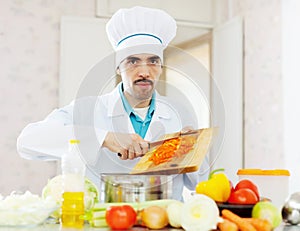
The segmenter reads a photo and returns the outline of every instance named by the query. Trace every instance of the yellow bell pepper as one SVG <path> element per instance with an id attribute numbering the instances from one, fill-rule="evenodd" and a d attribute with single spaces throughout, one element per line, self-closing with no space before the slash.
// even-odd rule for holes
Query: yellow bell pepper
<path id="1" fill-rule="evenodd" d="M 195 189 L 197 194 L 204 194 L 208 196 L 217 202 L 226 202 L 229 198 L 231 191 L 231 187 L 230 182 L 225 173 L 215 173 L 220 171 L 224 171 L 224 169 L 218 169 L 211 172 L 207 181 L 199 182 L 196 187 Z"/>

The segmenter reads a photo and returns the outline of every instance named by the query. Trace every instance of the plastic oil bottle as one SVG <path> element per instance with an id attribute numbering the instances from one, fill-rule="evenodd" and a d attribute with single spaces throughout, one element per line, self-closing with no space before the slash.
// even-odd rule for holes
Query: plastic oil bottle
<path id="1" fill-rule="evenodd" d="M 69 228 L 82 228 L 84 224 L 84 220 L 82 219 L 82 215 L 84 215 L 84 183 L 85 169 L 85 165 L 80 156 L 79 146 L 80 140 L 69 140 L 69 148 L 68 152 L 63 154 L 61 162 L 62 171 L 63 187 L 62 201 L 61 214 L 61 223 L 62 227 Z"/>

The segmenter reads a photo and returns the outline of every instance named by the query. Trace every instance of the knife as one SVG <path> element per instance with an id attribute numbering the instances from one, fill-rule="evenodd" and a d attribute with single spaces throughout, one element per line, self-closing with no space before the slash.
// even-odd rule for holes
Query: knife
<path id="1" fill-rule="evenodd" d="M 165 142 L 172 139 L 181 137 L 182 136 L 191 135 L 200 133 L 201 130 L 204 130 L 202 129 L 198 129 L 194 130 L 190 130 L 186 132 L 183 132 L 181 131 L 174 134 L 170 137 L 160 140 L 151 142 L 148 143 L 148 148 L 149 150 L 154 147 L 160 145 L 161 145 Z M 121 153 L 117 153 L 118 156 L 121 157 L 122 157 L 122 154 Z"/>
<path id="2" fill-rule="evenodd" d="M 148 144 L 148 148 L 150 149 L 156 146 L 161 145 L 165 142 L 172 139 L 181 137 L 182 136 L 197 134 L 203 129 L 198 129 L 196 130 L 190 130 L 186 132 L 179 132 L 173 136 L 172 137 L 168 137 L 168 138 L 156 141 L 150 142 Z"/>

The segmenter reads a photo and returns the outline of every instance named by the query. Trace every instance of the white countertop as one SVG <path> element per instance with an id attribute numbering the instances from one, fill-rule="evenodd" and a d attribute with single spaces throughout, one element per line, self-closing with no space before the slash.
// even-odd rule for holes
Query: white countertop
<path id="1" fill-rule="evenodd" d="M 62 228 L 59 224 L 48 224 L 44 225 L 41 225 L 33 227 L 24 228 L 20 227 L 10 228 L 6 227 L 2 227 L 1 226 L 0 231 L 34 231 L 78 231 L 82 230 L 87 231 L 110 231 L 110 229 L 108 228 L 93 228 L 88 225 L 85 225 L 83 229 L 82 229 Z M 274 230 L 275 231 L 300 231 L 300 226 L 286 226 L 282 225 Z M 129 230 L 133 231 L 149 231 L 149 229 L 140 227 L 133 227 L 133 228 Z M 179 231 L 183 229 L 166 228 L 160 230 L 165 231 Z"/>
<path id="2" fill-rule="evenodd" d="M 11 227 L 13 228 L 7 227 L 0 227 L 0 231 L 45 231 L 83 231 L 81 230 L 88 231 L 110 231 L 110 228 L 95 228 L 88 226 L 90 225 L 85 225 L 83 229 L 63 228 L 58 224 L 46 224 L 44 225 L 40 225 L 32 227 Z M 134 227 L 129 231 L 149 231 L 149 229 L 141 227 Z M 164 229 L 160 229 L 163 231 L 179 231 L 182 229 L 166 228 Z"/>

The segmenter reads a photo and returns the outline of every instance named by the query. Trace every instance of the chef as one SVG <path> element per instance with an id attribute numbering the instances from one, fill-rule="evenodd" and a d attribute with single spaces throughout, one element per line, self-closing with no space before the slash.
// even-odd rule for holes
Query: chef
<path id="1" fill-rule="evenodd" d="M 169 99 L 160 95 L 155 88 L 163 69 L 163 51 L 176 34 L 176 22 L 172 17 L 162 10 L 142 7 L 137 6 L 129 9 L 120 9 L 112 17 L 106 26 L 107 35 L 115 51 L 115 65 L 116 73 L 121 76 L 122 81 L 115 88 L 112 92 L 103 95 L 78 98 L 68 105 L 62 108 L 56 109 L 40 122 L 32 123 L 24 128 L 17 140 L 17 148 L 20 155 L 27 159 L 50 160 L 59 160 L 63 153 L 68 151 L 68 141 L 74 137 L 80 140 L 80 150 L 87 167 L 86 176 L 99 185 L 99 173 L 129 173 L 139 160 L 148 150 L 148 142 L 157 139 L 165 134 L 179 131 L 188 126 L 197 126 L 190 115 L 182 113 L 182 107 L 176 104 L 176 99 Z M 182 200 L 182 193 L 184 185 L 193 191 L 198 182 L 207 179 L 208 166 L 205 160 L 199 171 L 192 173 L 173 175 L 173 199 Z M 98 78 L 106 78 L 100 74 Z"/>

